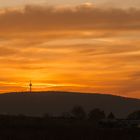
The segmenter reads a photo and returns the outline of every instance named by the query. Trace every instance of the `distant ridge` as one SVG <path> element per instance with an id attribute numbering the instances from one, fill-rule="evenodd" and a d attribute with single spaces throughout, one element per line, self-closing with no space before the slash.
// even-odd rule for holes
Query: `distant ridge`
<path id="1" fill-rule="evenodd" d="M 131 97 L 123 96 L 119 95 L 115 95 L 107 93 L 95 93 L 81 92 L 77 92 L 63 91 L 34 91 L 31 93 L 27 91 L 23 92 L 9 92 L 1 93 L 0 95 L 13 94 L 51 94 L 49 93 L 54 94 L 81 94 L 79 95 L 83 94 L 86 95 L 84 94 L 89 95 L 94 95 L 92 94 L 97 95 L 101 95 L 112 96 L 120 98 L 131 99 L 140 100 L 139 98 Z"/>
<path id="2" fill-rule="evenodd" d="M 35 116 L 39 116 L 44 114 L 47 113 L 55 115 L 59 115 L 63 113 L 64 112 L 70 111 L 74 106 L 79 105 L 83 106 L 83 108 L 87 111 L 88 111 L 95 108 L 99 108 L 103 110 L 107 113 L 114 112 L 115 115 L 120 118 L 124 118 L 125 117 L 130 113 L 137 110 L 140 110 L 140 99 L 127 98 L 125 97 L 118 96 L 106 94 L 99 94 L 97 93 L 93 94 L 73 92 L 54 91 L 50 91 L 44 92 L 35 92 L 31 93 L 27 92 L 15 93 L 10 93 L 0 94 L 0 114 L 9 114 L 14 115 L 21 114 Z"/>

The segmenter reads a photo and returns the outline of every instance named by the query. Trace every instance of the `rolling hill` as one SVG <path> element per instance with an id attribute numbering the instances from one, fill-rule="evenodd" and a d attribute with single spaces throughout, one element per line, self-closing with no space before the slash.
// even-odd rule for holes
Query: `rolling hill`
<path id="1" fill-rule="evenodd" d="M 81 93 L 67 92 L 56 92 L 50 91 L 48 92 L 44 92 L 24 93 L 12 93 L 0 94 L 0 114 L 5 114 L 14 115 L 21 114 L 35 116 L 41 116 L 46 113 L 52 114 L 55 115 L 59 115 L 63 113 L 64 112 L 70 111 L 74 106 L 79 105 L 83 106 L 83 108 L 87 111 L 88 111 L 95 108 L 99 108 L 105 111 L 107 115 L 108 114 L 112 111 L 117 117 L 121 118 L 125 117 L 130 113 L 137 110 L 140 110 L 140 99 L 134 99 L 117 96 L 100 94 L 90 94 L 86 93 L 86 94 Z"/>

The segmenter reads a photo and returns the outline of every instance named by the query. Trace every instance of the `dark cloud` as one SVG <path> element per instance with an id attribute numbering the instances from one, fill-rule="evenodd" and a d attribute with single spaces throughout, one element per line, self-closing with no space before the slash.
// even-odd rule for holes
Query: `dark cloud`
<path id="1" fill-rule="evenodd" d="M 25 31 L 29 32 L 30 31 L 37 31 L 60 30 L 91 30 L 95 29 L 99 30 L 101 29 L 104 30 L 120 29 L 127 30 L 139 30 L 140 28 L 140 10 L 134 9 L 124 9 L 126 10 L 120 9 L 111 8 L 109 9 L 98 8 L 83 6 L 79 6 L 71 8 L 61 8 L 51 7 L 45 6 L 47 7 L 35 6 L 26 6 L 24 9 L 20 10 L 6 10 L 1 14 L 0 15 L 0 30 L 3 31 L 11 31 L 16 32 Z"/>

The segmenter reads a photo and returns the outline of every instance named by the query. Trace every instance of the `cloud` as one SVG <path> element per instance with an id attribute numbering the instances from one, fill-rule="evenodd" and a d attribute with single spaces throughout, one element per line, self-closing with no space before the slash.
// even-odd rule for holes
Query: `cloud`
<path id="1" fill-rule="evenodd" d="M 140 8 L 140 1 L 138 0 L 128 0 L 130 1 L 126 0 L 121 1 L 123 0 L 102 0 L 101 2 L 99 1 L 100 4 L 107 7 L 120 7 L 125 8 L 132 7 L 130 8 L 135 7 Z"/>
<path id="2" fill-rule="evenodd" d="M 2 14 L 0 14 L 0 30 L 3 32 L 7 31 L 8 33 L 9 31 L 16 32 L 26 32 L 43 31 L 70 30 L 115 30 L 139 30 L 140 28 L 140 10 L 138 9 L 118 9 L 112 8 L 108 9 L 102 8 L 97 8 L 88 6 L 84 6 L 82 5 L 80 6 L 68 8 L 61 8 L 45 6 L 27 6 L 22 9 L 10 10 L 4 10 Z"/>
<path id="3" fill-rule="evenodd" d="M 0 18 L 0 69 L 1 77 L 0 82 L 8 83 L 11 81 L 21 81 L 23 86 L 30 79 L 36 82 L 36 85 L 50 85 L 52 84 L 61 86 L 60 89 L 69 90 L 77 90 L 91 92 L 102 92 L 120 94 L 133 96 L 133 91 L 138 93 L 139 89 L 139 80 L 135 81 L 133 77 L 139 75 L 140 63 L 140 43 L 139 39 L 140 33 L 140 9 L 132 9 L 98 8 L 87 4 L 74 7 L 60 7 L 38 6 L 27 6 L 23 8 L 10 9 L 1 11 Z M 11 88 L 11 85 L 3 84 L 4 90 L 6 90 L 4 86 Z M 19 84 L 14 84 L 16 88 Z M 130 84 L 132 80 L 132 84 Z M 52 88 L 56 88 L 56 86 Z"/>

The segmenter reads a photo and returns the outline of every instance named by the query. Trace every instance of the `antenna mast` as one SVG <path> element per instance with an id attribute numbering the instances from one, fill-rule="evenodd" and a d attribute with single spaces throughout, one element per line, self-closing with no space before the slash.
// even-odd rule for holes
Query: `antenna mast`
<path id="1" fill-rule="evenodd" d="M 29 85 L 30 91 L 31 94 L 32 92 L 32 84 L 31 80 Z"/>

